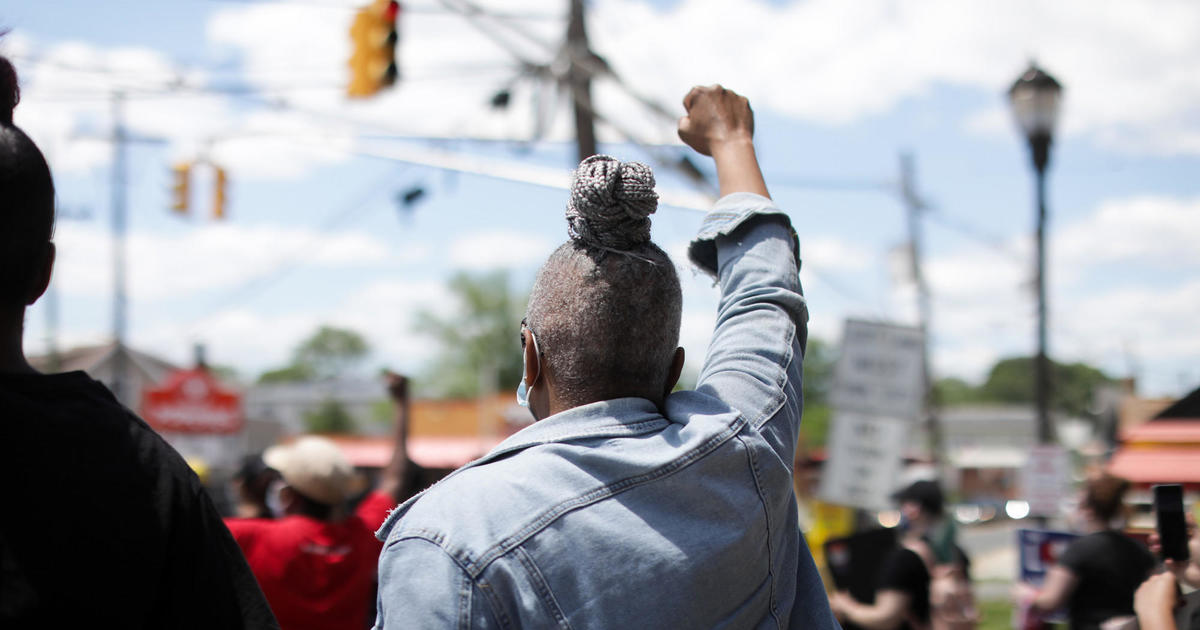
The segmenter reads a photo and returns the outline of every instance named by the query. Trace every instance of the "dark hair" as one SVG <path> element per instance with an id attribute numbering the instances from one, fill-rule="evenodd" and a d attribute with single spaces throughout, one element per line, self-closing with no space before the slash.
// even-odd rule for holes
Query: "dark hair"
<path id="1" fill-rule="evenodd" d="M 1112 520 L 1122 512 L 1124 496 L 1131 484 L 1128 480 L 1106 473 L 1102 473 L 1089 479 L 1086 484 L 1083 500 L 1083 505 L 1093 513 L 1099 521 L 1107 522 Z"/>
<path id="2" fill-rule="evenodd" d="M 50 171 L 44 157 L 33 141 L 20 129 L 13 124 L 13 110 L 19 101 L 19 89 L 15 68 L 6 58 L 0 56 L 0 307 L 23 306 L 31 299 L 38 272 L 47 264 L 53 234 L 55 193 Z"/>
<path id="3" fill-rule="evenodd" d="M 295 510 L 301 514 L 317 520 L 323 521 L 328 520 L 333 516 L 336 506 L 323 503 L 310 498 L 305 495 L 293 487 L 289 486 L 295 495 L 296 505 Z"/>
<path id="4" fill-rule="evenodd" d="M 657 206 L 653 175 L 649 167 L 639 163 L 623 163 L 609 156 L 594 156 L 584 161 L 576 172 L 567 212 L 569 241 L 557 248 L 540 270 L 531 293 L 527 314 L 528 327 L 537 338 L 539 351 L 555 377 L 558 395 L 575 405 L 622 396 L 661 396 L 679 338 L 682 298 L 679 280 L 668 254 L 650 241 L 650 216 Z"/>

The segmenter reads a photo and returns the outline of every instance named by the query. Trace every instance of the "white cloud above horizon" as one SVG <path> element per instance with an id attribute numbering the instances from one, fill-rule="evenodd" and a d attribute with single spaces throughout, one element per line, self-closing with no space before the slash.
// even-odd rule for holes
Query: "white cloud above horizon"
<path id="1" fill-rule="evenodd" d="M 258 226 L 225 223 L 204 225 L 175 236 L 134 231 L 127 239 L 127 259 L 134 262 L 127 271 L 130 291 L 141 300 L 158 300 L 204 290 L 227 288 L 245 283 L 276 271 L 284 261 L 300 253 L 305 265 L 340 267 L 375 265 L 422 255 L 420 251 L 396 254 L 379 238 L 363 232 L 347 232 L 328 234 L 304 227 Z M 112 286 L 112 269 L 110 264 L 111 236 L 108 231 L 97 227 L 65 222 L 58 226 L 55 238 L 59 252 L 55 270 L 55 284 L 68 296 L 108 296 Z"/>

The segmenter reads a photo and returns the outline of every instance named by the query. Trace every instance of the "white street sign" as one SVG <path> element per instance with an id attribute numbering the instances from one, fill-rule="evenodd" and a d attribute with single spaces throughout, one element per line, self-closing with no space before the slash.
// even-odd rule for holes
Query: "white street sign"
<path id="1" fill-rule="evenodd" d="M 1055 445 L 1037 445 L 1030 448 L 1029 457 L 1021 473 L 1021 496 L 1029 503 L 1031 516 L 1056 516 L 1069 490 L 1069 463 L 1067 454 L 1062 447 Z"/>

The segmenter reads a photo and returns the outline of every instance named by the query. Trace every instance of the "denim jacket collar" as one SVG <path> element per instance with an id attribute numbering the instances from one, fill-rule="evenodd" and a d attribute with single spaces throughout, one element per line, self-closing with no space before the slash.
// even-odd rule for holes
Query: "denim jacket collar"
<path id="1" fill-rule="evenodd" d="M 662 414 L 654 403 L 644 398 L 628 397 L 596 402 L 572 408 L 538 421 L 510 436 L 482 457 L 463 466 L 450 475 L 456 475 L 464 470 L 486 464 L 494 460 L 527 448 L 544 444 L 566 442 L 582 439 L 631 436 L 660 430 L 670 423 Z M 375 536 L 381 540 L 385 540 L 398 519 L 431 487 L 414 496 L 391 512 Z"/>

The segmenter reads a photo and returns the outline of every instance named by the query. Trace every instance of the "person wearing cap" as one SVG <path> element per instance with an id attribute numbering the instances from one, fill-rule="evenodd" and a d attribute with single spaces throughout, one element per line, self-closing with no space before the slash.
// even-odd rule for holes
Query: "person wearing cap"
<path id="1" fill-rule="evenodd" d="M 259 587 L 203 486 L 183 458 L 140 418 L 123 406 L 109 389 L 82 371 L 46 374 L 29 365 L 23 350 L 23 325 L 27 309 L 43 295 L 49 284 L 57 250 L 54 240 L 55 189 L 50 169 L 37 145 L 12 120 L 19 97 L 17 74 L 10 61 L 0 56 L 0 501 L 0 628 L 261 629 L 279 628 Z"/>
<path id="2" fill-rule="evenodd" d="M 821 580 L 800 532 L 791 472 L 801 419 L 801 365 L 807 341 L 807 307 L 799 283 L 799 249 L 790 218 L 770 198 L 754 152 L 752 112 L 746 99 L 719 86 L 694 88 L 685 98 L 678 136 L 696 151 L 713 157 L 722 197 L 705 217 L 689 250 L 692 261 L 715 278 L 721 290 L 714 333 L 695 391 L 674 391 L 685 359 L 679 344 L 682 291 L 674 263 L 650 238 L 650 217 L 658 203 L 650 167 L 601 155 L 589 157 L 577 169 L 565 210 L 569 240 L 556 249 L 539 271 L 518 333 L 525 367 L 516 396 L 537 421 L 394 510 L 378 533 L 383 538 L 376 629 L 591 628 L 837 628 Z"/>
<path id="3" fill-rule="evenodd" d="M 363 628 L 368 626 L 368 612 L 375 581 L 376 560 L 381 545 L 358 516 L 346 513 L 346 501 L 359 489 L 359 479 L 346 457 L 334 442 L 318 436 L 304 436 L 291 443 L 271 447 L 263 453 L 263 463 L 278 475 L 268 491 L 267 503 L 276 505 L 281 515 L 276 519 L 226 519 L 226 523 L 241 548 L 283 630 Z"/>
<path id="4" fill-rule="evenodd" d="M 874 602 L 858 602 L 846 591 L 835 592 L 831 598 L 832 610 L 845 626 L 870 630 L 914 630 L 936 626 L 932 604 L 939 604 L 938 622 L 951 618 L 969 623 L 974 614 L 973 602 L 958 603 L 970 595 L 957 595 L 953 603 L 945 592 L 956 588 L 953 582 L 969 580 L 969 560 L 964 551 L 956 545 L 944 519 L 944 499 L 940 486 L 932 480 L 917 480 L 894 494 L 893 499 L 898 503 L 904 525 L 898 544 L 881 560 Z M 943 584 L 950 584 L 936 595 L 931 592 L 935 573 Z M 950 611 L 951 606 L 969 609 Z"/>

